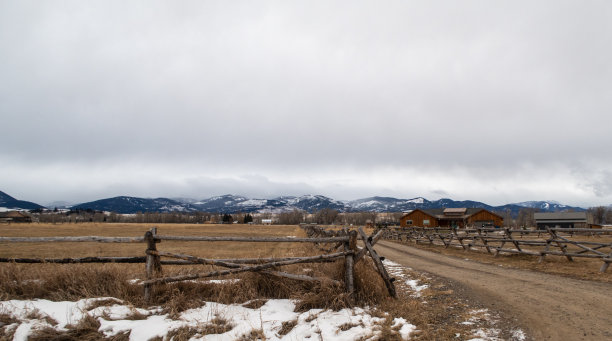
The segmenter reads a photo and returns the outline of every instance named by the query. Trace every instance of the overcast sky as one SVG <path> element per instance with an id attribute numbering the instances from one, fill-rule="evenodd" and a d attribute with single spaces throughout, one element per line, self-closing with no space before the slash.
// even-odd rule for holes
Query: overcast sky
<path id="1" fill-rule="evenodd" d="M 18 198 L 43 204 L 58 200 L 82 202 L 120 195 L 148 197 L 189 197 L 198 199 L 229 193 L 264 198 L 280 195 L 324 194 L 340 200 L 375 196 L 469 199 L 496 205 L 529 200 L 552 200 L 585 207 L 612 204 L 612 1 L 290 1 L 0 1 L 0 11 L 0 190 Z"/>

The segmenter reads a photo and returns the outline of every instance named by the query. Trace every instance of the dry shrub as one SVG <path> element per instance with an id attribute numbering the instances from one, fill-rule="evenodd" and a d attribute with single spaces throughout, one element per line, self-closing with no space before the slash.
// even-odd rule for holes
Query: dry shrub
<path id="1" fill-rule="evenodd" d="M 1 314 L 0 315 L 0 325 L 8 325 L 19 322 L 19 320 L 15 319 L 12 315 L 4 313 L 3 313 Z"/>
<path id="2" fill-rule="evenodd" d="M 0 316 L 0 340 L 3 341 L 7 340 L 12 340 L 15 332 L 17 328 L 13 326 L 10 328 L 8 327 L 13 324 L 21 322 L 10 315 L 11 314 L 2 313 Z"/>
<path id="3" fill-rule="evenodd" d="M 251 341 L 266 340 L 265 334 L 262 329 L 253 329 L 248 333 L 243 335 L 236 340 L 238 341 Z"/>
<path id="4" fill-rule="evenodd" d="M 268 300 L 264 299 L 257 299 L 249 301 L 242 305 L 243 307 L 251 309 L 258 309 L 260 308 L 267 303 Z"/>
<path id="5" fill-rule="evenodd" d="M 46 322 L 50 325 L 54 326 L 58 324 L 58 322 L 54 319 L 48 315 L 45 315 L 41 313 L 38 309 L 34 309 L 30 311 L 29 311 L 27 315 L 26 316 L 27 319 L 34 320 L 42 320 Z"/>
<path id="6" fill-rule="evenodd" d="M 0 268 L 0 298 L 5 299 L 13 298 L 22 299 L 42 298 L 56 301 L 67 300 L 75 300 L 94 297 L 111 296 L 124 300 L 134 302 L 142 302 L 142 288 L 136 285 L 128 283 L 129 277 L 128 272 L 121 268 L 120 264 L 89 265 L 77 264 L 62 265 L 54 264 L 29 265 L 13 264 L 3 264 Z"/>
<path id="7" fill-rule="evenodd" d="M 209 322 L 202 328 L 201 333 L 205 335 L 214 334 L 222 334 L 232 330 L 235 326 L 226 319 L 217 317 L 213 319 Z"/>
<path id="8" fill-rule="evenodd" d="M 330 282 L 323 282 L 316 285 L 315 286 L 312 291 L 304 292 L 298 297 L 298 301 L 295 310 L 299 312 L 303 312 L 312 309 L 327 309 L 338 310 L 352 306 L 351 295 L 345 292 L 343 287 Z"/>
<path id="9" fill-rule="evenodd" d="M 129 332 L 121 333 L 108 338 L 98 331 L 100 324 L 98 320 L 91 316 L 87 315 L 76 325 L 67 325 L 67 331 L 59 331 L 49 327 L 35 331 L 29 336 L 28 340 L 42 340 L 65 341 L 75 341 L 79 340 L 92 341 L 104 340 L 125 341 L 129 340 Z"/>
<path id="10" fill-rule="evenodd" d="M 13 340 L 14 336 L 15 333 L 17 328 L 13 328 L 9 330 L 7 327 L 0 327 L 0 341 L 6 341 Z"/>
<path id="11" fill-rule="evenodd" d="M 180 341 L 188 341 L 192 337 L 199 334 L 201 332 L 196 328 L 194 327 L 184 326 L 169 331 L 166 336 L 165 340 Z M 160 337 L 160 341 L 163 339 L 161 338 Z"/>
<path id="12" fill-rule="evenodd" d="M 386 300 L 390 297 L 385 285 L 380 275 L 377 271 L 371 259 L 367 258 L 363 258 L 355 267 L 355 302 L 359 305 L 363 306 L 370 305 L 375 305 Z"/>
<path id="13" fill-rule="evenodd" d="M 362 325 L 363 324 L 351 323 L 344 323 L 337 328 L 342 331 L 347 331 L 355 327 Z"/>
<path id="14" fill-rule="evenodd" d="M 99 307 L 105 307 L 112 306 L 118 304 L 122 304 L 124 303 L 120 300 L 112 298 L 107 298 L 105 299 L 101 299 L 93 301 L 87 304 L 87 305 L 84 309 L 84 310 L 89 311 L 95 309 Z"/>
<path id="15" fill-rule="evenodd" d="M 158 304 L 164 307 L 162 313 L 168 314 L 170 318 L 178 318 L 181 312 L 202 306 L 203 302 L 202 297 L 206 294 L 205 289 L 209 287 L 207 285 L 202 286 L 195 283 L 178 283 L 175 285 L 161 285 L 154 288 L 154 301 Z M 204 289 L 203 292 L 199 292 L 198 289 Z"/>
<path id="16" fill-rule="evenodd" d="M 384 322 L 380 325 L 380 331 L 379 329 L 378 339 L 381 340 L 397 341 L 401 341 L 403 340 L 401 336 L 398 331 L 398 328 L 396 328 L 392 327 L 392 322 L 393 318 L 386 318 Z"/>
<path id="17" fill-rule="evenodd" d="M 282 322 L 281 328 L 278 333 L 278 335 L 282 336 L 286 335 L 291 332 L 298 322 L 298 320 L 290 320 L 292 321 L 288 321 Z"/>

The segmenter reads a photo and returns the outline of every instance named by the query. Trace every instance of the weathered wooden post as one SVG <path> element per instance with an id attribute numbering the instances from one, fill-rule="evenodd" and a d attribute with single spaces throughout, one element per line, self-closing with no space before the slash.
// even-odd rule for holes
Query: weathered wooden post
<path id="1" fill-rule="evenodd" d="M 457 227 L 455 226 L 451 226 L 451 229 L 453 234 L 457 240 L 458 240 L 464 251 L 468 251 L 468 248 L 464 245 L 463 240 L 463 238 L 458 235 L 457 231 Z"/>
<path id="2" fill-rule="evenodd" d="M 492 253 L 487 241 L 482 234 L 481 228 L 477 228 L 478 235 L 480 238 L 488 253 L 490 254 Z"/>
<path id="3" fill-rule="evenodd" d="M 359 229 L 359 233 L 362 237 L 363 242 L 371 257 L 374 263 L 376 268 L 384 282 L 386 286 L 391 297 L 397 298 L 396 290 L 393 283 L 395 279 L 390 277 L 387 272 L 383 265 L 381 257 L 379 257 L 377 253 L 373 248 L 367 236 L 361 227 Z"/>
<path id="4" fill-rule="evenodd" d="M 610 265 L 610 262 L 612 262 L 612 253 L 611 251 L 607 258 L 603 258 L 604 264 L 601 265 L 600 272 L 602 273 L 606 272 L 606 271 Z M 612 244 L 611 242 L 610 247 L 612 250 Z"/>
<path id="5" fill-rule="evenodd" d="M 353 230 L 348 233 L 349 237 L 348 241 L 344 243 L 344 252 L 352 252 L 352 254 L 347 254 L 345 257 L 345 285 L 347 293 L 352 293 L 354 290 L 354 276 L 355 256 L 357 248 L 357 232 Z"/>
<path id="6" fill-rule="evenodd" d="M 146 269 L 146 279 L 149 280 L 153 278 L 154 273 L 156 274 L 161 273 L 161 264 L 160 257 L 157 253 L 155 237 L 158 228 L 154 227 L 145 233 L 144 238 L 147 244 L 147 248 L 145 252 L 146 256 L 145 271 Z M 152 284 L 148 283 L 144 283 L 144 297 L 146 302 L 150 302 L 151 294 Z"/>
<path id="7" fill-rule="evenodd" d="M 567 253 L 567 246 L 559 242 L 559 238 L 555 230 L 552 229 L 547 226 L 546 225 L 546 229 L 551 236 L 551 238 L 557 245 L 568 260 L 568 261 L 572 262 L 573 258 L 569 255 Z"/>
<path id="8" fill-rule="evenodd" d="M 512 233 L 508 227 L 504 227 L 504 231 L 506 236 L 514 245 L 517 251 L 522 252 L 522 250 L 519 244 L 516 240 L 512 238 Z"/>

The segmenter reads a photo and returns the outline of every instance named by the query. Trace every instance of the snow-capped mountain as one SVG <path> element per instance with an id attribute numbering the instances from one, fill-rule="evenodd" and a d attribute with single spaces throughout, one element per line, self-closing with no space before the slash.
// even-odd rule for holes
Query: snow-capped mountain
<path id="1" fill-rule="evenodd" d="M 72 206 L 73 210 L 82 209 L 80 210 L 90 209 L 100 211 L 109 211 L 124 214 L 143 212 L 171 212 L 175 211 L 182 212 L 198 211 L 199 209 L 190 204 L 183 203 L 167 198 L 155 198 L 155 199 L 131 197 L 127 196 L 119 196 L 80 204 Z"/>
<path id="2" fill-rule="evenodd" d="M 497 206 L 493 206 L 477 201 L 457 201 L 447 198 L 431 201 L 421 197 L 417 197 L 410 199 L 402 199 L 378 196 L 348 201 L 340 201 L 321 195 L 283 196 L 270 199 L 249 198 L 242 196 L 228 194 L 200 200 L 185 198 L 142 198 L 126 196 L 113 197 L 70 206 L 71 209 L 88 209 L 126 214 L 141 212 L 192 212 L 197 211 L 223 213 L 279 213 L 297 210 L 312 212 L 324 209 L 333 209 L 342 212 L 358 212 L 362 211 L 379 212 L 404 212 L 416 209 L 447 208 L 465 207 L 469 208 L 480 207 L 493 211 L 502 212 L 510 211 L 511 215 L 516 215 L 520 209 L 531 208 L 544 212 L 553 212 L 567 210 L 584 211 L 583 208 L 564 205 L 554 201 L 531 201 Z M 27 210 L 40 209 L 45 207 L 34 203 L 18 200 L 0 191 L 0 210 L 22 209 Z M 52 205 L 51 210 L 55 207 L 61 208 L 60 205 Z"/>
<path id="3" fill-rule="evenodd" d="M 431 202 L 421 197 L 410 199 L 400 199 L 388 197 L 380 197 L 379 196 L 366 198 L 346 202 L 351 211 L 363 211 L 386 212 L 398 212 L 412 210 L 418 208 L 422 208 Z"/>
<path id="4" fill-rule="evenodd" d="M 517 205 L 522 207 L 539 209 L 545 211 L 557 211 L 564 210 L 570 208 L 569 206 L 561 204 L 555 201 L 527 201 L 525 202 L 516 203 L 513 205 Z"/>
<path id="5" fill-rule="evenodd" d="M 1 191 L 0 192 L 0 211 L 15 210 L 26 210 L 43 209 L 43 206 L 32 202 L 15 199 L 15 198 Z"/>
<path id="6" fill-rule="evenodd" d="M 404 212 L 416 209 L 451 208 L 484 208 L 491 211 L 501 212 L 509 210 L 512 215 L 516 215 L 521 208 L 535 208 L 542 212 L 553 212 L 567 210 L 584 211 L 584 208 L 563 205 L 553 201 L 537 201 L 513 204 L 509 204 L 501 206 L 492 206 L 482 202 L 468 200 L 464 201 L 457 201 L 447 198 L 431 201 L 421 197 L 410 199 L 401 199 L 386 197 L 372 197 L 345 202 L 351 211 L 397 212 Z"/>
<path id="7" fill-rule="evenodd" d="M 326 208 L 333 209 L 341 211 L 345 211 L 350 210 L 350 206 L 348 206 L 344 203 L 321 195 L 305 195 L 298 197 L 280 197 L 276 200 L 285 201 L 291 210 L 296 209 L 302 210 L 310 212 Z"/>
<path id="8" fill-rule="evenodd" d="M 228 213 L 245 212 L 263 212 L 278 213 L 296 210 L 301 210 L 310 212 L 326 208 L 330 208 L 344 211 L 348 210 L 344 203 L 319 195 L 306 195 L 298 197 L 290 196 L 286 196 L 269 199 L 251 199 L 241 196 L 229 195 L 218 196 L 192 203 L 196 207 L 203 211 L 212 212 Z"/>

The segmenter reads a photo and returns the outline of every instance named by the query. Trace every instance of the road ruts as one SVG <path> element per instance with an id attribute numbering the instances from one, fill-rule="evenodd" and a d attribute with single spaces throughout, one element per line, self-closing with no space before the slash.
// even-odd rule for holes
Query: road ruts
<path id="1" fill-rule="evenodd" d="M 462 293 L 466 298 L 477 301 L 480 305 L 501 313 L 503 317 L 515 319 L 531 340 L 612 340 L 612 284 L 572 279 L 555 275 L 503 267 L 443 255 L 388 241 L 381 241 L 375 246 L 379 254 L 397 263 L 444 278 L 456 283 L 463 288 Z"/>

